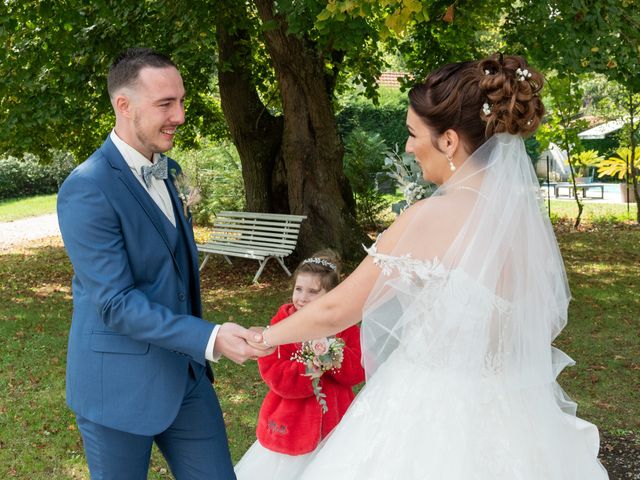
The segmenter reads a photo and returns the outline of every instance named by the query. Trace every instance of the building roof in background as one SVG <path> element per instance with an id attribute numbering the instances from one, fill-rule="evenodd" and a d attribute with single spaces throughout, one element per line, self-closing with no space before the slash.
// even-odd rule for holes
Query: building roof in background
<path id="1" fill-rule="evenodd" d="M 618 119 L 601 124 L 579 133 L 578 137 L 585 140 L 598 139 L 603 139 L 609 134 L 619 130 L 624 126 L 625 122 L 624 120 Z"/>
<path id="2" fill-rule="evenodd" d="M 408 77 L 410 75 L 406 72 L 396 72 L 390 71 L 392 72 L 382 72 L 378 78 L 377 82 L 380 86 L 393 87 L 400 87 L 400 83 L 397 78 Z"/>

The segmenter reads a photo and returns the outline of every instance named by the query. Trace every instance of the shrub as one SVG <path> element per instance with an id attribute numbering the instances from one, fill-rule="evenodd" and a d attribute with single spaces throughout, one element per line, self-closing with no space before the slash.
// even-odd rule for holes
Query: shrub
<path id="1" fill-rule="evenodd" d="M 0 198 L 16 198 L 55 193 L 61 184 L 73 168 L 75 164 L 73 156 L 64 152 L 57 152 L 53 154 L 53 161 L 49 164 L 41 164 L 35 155 L 27 154 L 21 159 L 12 156 L 0 158 Z"/>
<path id="2" fill-rule="evenodd" d="M 76 166 L 76 161 L 74 156 L 68 152 L 54 152 L 52 163 L 48 165 L 50 175 L 57 186 L 56 191 L 58 190 L 67 177 Z"/>
<path id="3" fill-rule="evenodd" d="M 372 101 L 361 97 L 348 97 L 343 100 L 344 106 L 337 116 L 338 128 L 345 142 L 351 133 L 358 129 L 371 133 L 379 134 L 381 138 L 388 147 L 398 146 L 403 148 L 407 140 L 406 121 L 406 114 L 408 106 L 407 94 L 397 89 L 387 88 L 380 88 L 379 105 L 375 105 Z"/>
<path id="4" fill-rule="evenodd" d="M 582 139 L 581 141 L 583 148 L 597 151 L 600 156 L 608 157 L 614 154 L 615 150 L 621 146 L 620 137 L 620 131 L 608 135 L 603 139 Z"/>
<path id="5" fill-rule="evenodd" d="M 170 155 L 179 162 L 184 172 L 192 185 L 200 189 L 202 200 L 191 208 L 195 223 L 199 225 L 206 225 L 211 223 L 216 212 L 224 210 L 243 210 L 245 203 L 244 188 L 239 157 L 233 144 L 226 142 L 215 143 L 203 140 L 201 149 L 195 150 L 172 150 Z"/>
<path id="6" fill-rule="evenodd" d="M 378 216 L 389 206 L 382 193 L 378 190 L 377 179 L 378 174 L 384 170 L 384 160 L 387 149 L 381 135 L 374 133 L 369 133 L 361 129 L 356 129 L 346 139 L 345 144 L 344 167 L 345 173 L 352 187 L 356 202 L 357 221 L 365 228 L 376 228 L 379 223 Z"/>

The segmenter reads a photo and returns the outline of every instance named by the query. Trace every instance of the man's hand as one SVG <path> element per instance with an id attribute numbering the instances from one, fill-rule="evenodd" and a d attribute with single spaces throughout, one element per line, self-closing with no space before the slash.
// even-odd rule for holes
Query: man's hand
<path id="1" fill-rule="evenodd" d="M 238 364 L 242 364 L 248 359 L 254 359 L 271 354 L 276 349 L 272 348 L 267 348 L 261 343 L 256 342 L 257 336 L 262 342 L 261 331 L 250 330 L 231 322 L 228 322 L 221 325 L 216 337 L 214 347 L 214 351 L 221 354 L 227 358 Z"/>
<path id="2" fill-rule="evenodd" d="M 252 347 L 261 350 L 270 350 L 272 353 L 275 349 L 275 347 L 270 347 L 266 346 L 263 342 L 264 339 L 262 335 L 266 328 L 257 326 L 253 326 L 249 328 L 249 329 L 253 334 L 248 341 L 248 344 Z"/>

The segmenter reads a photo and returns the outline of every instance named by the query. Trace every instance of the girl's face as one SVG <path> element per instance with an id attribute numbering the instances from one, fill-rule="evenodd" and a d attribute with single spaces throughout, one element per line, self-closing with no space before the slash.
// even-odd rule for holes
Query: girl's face
<path id="1" fill-rule="evenodd" d="M 297 310 L 301 309 L 308 303 L 325 294 L 326 290 L 322 287 L 320 277 L 318 274 L 303 272 L 297 275 L 293 290 L 292 301 Z"/>

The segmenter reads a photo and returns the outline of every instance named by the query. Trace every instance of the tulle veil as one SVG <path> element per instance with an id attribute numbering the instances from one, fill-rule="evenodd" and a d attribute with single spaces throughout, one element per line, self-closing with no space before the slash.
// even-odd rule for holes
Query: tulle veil
<path id="1" fill-rule="evenodd" d="M 411 206 L 411 222 L 396 243 L 385 251 L 377 251 L 377 243 L 370 248 L 383 270 L 365 305 L 362 324 L 363 359 L 368 380 L 391 355 L 399 350 L 413 359 L 420 368 L 435 370 L 461 382 L 479 384 L 499 378 L 502 385 L 518 389 L 552 383 L 557 391 L 558 402 L 567 413 L 575 409 L 554 383 L 558 372 L 573 360 L 550 345 L 565 325 L 570 294 L 563 263 L 550 222 L 545 213 L 538 182 L 522 138 L 516 135 L 501 133 L 493 136 L 467 159 L 447 181 L 430 197 Z"/>
<path id="2" fill-rule="evenodd" d="M 373 479 L 538 480 L 542 479 L 605 480 L 608 476 L 597 460 L 599 439 L 596 427 L 575 416 L 575 405 L 563 393 L 555 379 L 560 370 L 573 360 L 550 344 L 566 324 L 570 295 L 560 253 L 539 192 L 539 186 L 521 136 L 499 133 L 484 142 L 432 196 L 411 206 L 369 250 L 370 258 L 382 270 L 364 307 L 361 336 L 367 383 L 300 478 L 305 480 L 336 479 Z"/>

